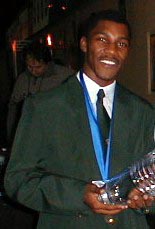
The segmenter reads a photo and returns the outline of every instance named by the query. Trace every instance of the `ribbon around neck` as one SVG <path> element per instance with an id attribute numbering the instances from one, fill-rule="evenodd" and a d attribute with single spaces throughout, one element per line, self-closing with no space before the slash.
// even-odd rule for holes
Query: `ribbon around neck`
<path id="1" fill-rule="evenodd" d="M 83 71 L 80 71 L 80 82 L 82 86 L 84 93 L 86 105 L 88 116 L 89 121 L 90 125 L 94 148 L 97 161 L 103 181 L 105 182 L 109 181 L 110 164 L 110 160 L 112 152 L 112 148 L 113 132 L 114 120 L 113 116 L 114 112 L 114 107 L 115 95 L 114 97 L 112 113 L 111 126 L 110 124 L 109 138 L 108 143 L 106 160 L 104 162 L 104 157 L 103 157 L 105 149 L 104 148 L 102 142 L 102 138 L 101 136 L 99 124 L 97 120 L 97 116 L 93 108 L 89 94 L 83 77 Z"/>

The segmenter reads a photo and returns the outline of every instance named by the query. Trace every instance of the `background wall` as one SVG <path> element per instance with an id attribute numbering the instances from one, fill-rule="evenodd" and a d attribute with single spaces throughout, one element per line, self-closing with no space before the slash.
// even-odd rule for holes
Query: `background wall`
<path id="1" fill-rule="evenodd" d="M 149 0 L 127 0 L 126 3 L 127 17 L 131 25 L 132 32 L 133 36 L 131 50 L 127 64 L 124 69 L 123 73 L 122 73 L 119 81 L 135 92 L 148 100 L 152 103 L 155 103 L 155 92 L 150 92 L 149 66 L 148 43 L 148 36 L 149 32 L 155 32 L 155 1 Z"/>

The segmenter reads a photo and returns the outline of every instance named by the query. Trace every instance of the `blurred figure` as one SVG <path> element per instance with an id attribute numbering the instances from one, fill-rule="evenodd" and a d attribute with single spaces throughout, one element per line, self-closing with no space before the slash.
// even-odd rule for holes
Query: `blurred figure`
<path id="1" fill-rule="evenodd" d="M 25 98 L 30 95 L 36 94 L 37 92 L 49 90 L 57 86 L 63 82 L 66 78 L 74 72 L 73 70 L 63 66 L 55 64 L 52 59 L 52 55 L 50 49 L 46 46 L 38 41 L 34 41 L 26 47 L 23 51 L 23 58 L 26 66 L 26 70 L 20 74 L 15 83 L 9 104 L 8 110 L 7 127 L 7 133 L 8 143 L 10 147 L 13 141 L 16 129 L 19 119 L 21 115 L 21 111 Z"/>

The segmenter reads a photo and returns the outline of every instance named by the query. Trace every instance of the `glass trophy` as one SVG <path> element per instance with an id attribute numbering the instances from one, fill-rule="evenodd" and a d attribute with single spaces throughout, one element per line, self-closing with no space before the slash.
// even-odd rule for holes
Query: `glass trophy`
<path id="1" fill-rule="evenodd" d="M 155 148 L 154 150 L 144 156 L 143 158 L 136 162 L 132 165 L 126 170 L 111 179 L 105 183 L 101 181 L 95 181 L 91 182 L 93 183 L 99 187 L 103 187 L 105 189 L 105 193 L 99 196 L 99 200 L 105 203 L 112 204 L 126 204 L 128 194 L 135 187 L 142 192 L 152 196 L 154 197 L 155 195 Z M 107 223 L 112 224 L 116 223 L 117 220 L 116 220 L 115 216 L 111 216 L 107 215 L 106 214 L 105 219 Z"/>

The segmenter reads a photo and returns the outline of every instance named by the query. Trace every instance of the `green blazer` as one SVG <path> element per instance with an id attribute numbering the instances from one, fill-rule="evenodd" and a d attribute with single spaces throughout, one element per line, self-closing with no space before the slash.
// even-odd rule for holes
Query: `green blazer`
<path id="1" fill-rule="evenodd" d="M 72 77 L 59 87 L 49 92 L 45 92 L 28 98 L 25 103 L 22 116 L 17 131 L 10 159 L 5 176 L 5 185 L 6 191 L 10 197 L 28 207 L 36 210 L 40 212 L 38 227 L 40 229 L 107 229 L 112 227 L 105 223 L 103 215 L 95 214 L 91 210 L 83 201 L 85 185 L 92 180 L 101 180 L 100 172 L 97 163 L 94 150 L 86 108 L 84 96 L 82 88 L 76 77 Z M 151 150 L 154 146 L 153 134 L 154 128 L 153 111 L 151 105 L 117 83 L 117 91 L 115 107 L 113 140 L 112 147 L 112 153 L 110 165 L 110 176 L 114 176 L 126 168 Z M 148 228 L 144 215 L 129 209 L 118 215 L 118 224 L 111 228 L 133 229 Z"/>

